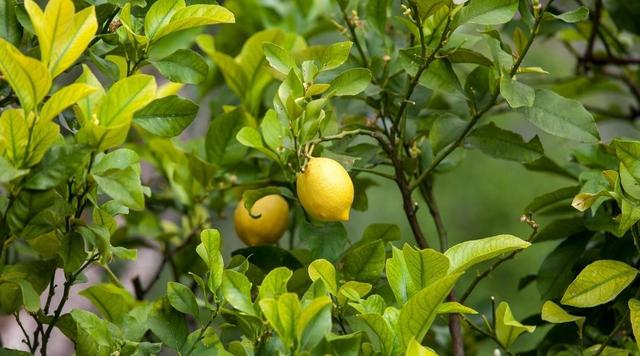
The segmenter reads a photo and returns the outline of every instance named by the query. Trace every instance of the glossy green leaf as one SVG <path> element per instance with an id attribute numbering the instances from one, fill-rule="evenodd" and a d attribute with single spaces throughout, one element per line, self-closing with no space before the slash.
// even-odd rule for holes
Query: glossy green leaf
<path id="1" fill-rule="evenodd" d="M 529 247 L 530 243 L 512 235 L 507 235 L 503 234 L 481 239 L 466 241 L 455 245 L 448 249 L 445 254 L 449 259 L 451 264 L 449 269 L 449 273 L 453 273 L 467 270 L 472 266 L 479 263 L 496 257 L 506 253 L 523 249 Z"/>
<path id="2" fill-rule="evenodd" d="M 21 177 L 29 173 L 29 170 L 17 169 L 9 162 L 4 158 L 0 156 L 0 183 L 7 183 L 13 180 Z"/>
<path id="3" fill-rule="evenodd" d="M 331 330 L 332 324 L 331 317 L 332 303 L 330 297 L 327 296 L 314 299 L 307 305 L 303 309 L 296 323 L 296 335 L 299 343 L 298 348 L 303 351 L 308 351 L 313 349 L 325 336 Z"/>
<path id="4" fill-rule="evenodd" d="M 334 265 L 328 261 L 324 259 L 319 259 L 314 261 L 309 265 L 308 269 L 308 273 L 311 280 L 315 281 L 319 279 L 324 283 L 327 288 L 333 295 L 337 295 L 337 290 L 336 271 Z"/>
<path id="5" fill-rule="evenodd" d="M 274 69 L 283 74 L 287 75 L 292 69 L 297 67 L 294 57 L 287 51 L 283 48 L 275 44 L 271 43 L 265 43 L 263 46 L 264 53 L 268 62 Z"/>
<path id="6" fill-rule="evenodd" d="M 144 197 L 139 175 L 131 166 L 123 170 L 110 170 L 102 174 L 94 174 L 93 176 L 100 189 L 105 193 L 117 201 L 134 210 L 140 210 L 144 209 Z"/>
<path id="7" fill-rule="evenodd" d="M 391 355 L 393 351 L 393 347 L 396 337 L 394 332 L 382 316 L 374 313 L 357 314 L 357 318 L 353 323 L 358 331 L 364 331 L 367 335 L 372 344 L 373 349 L 377 352 L 379 352 L 383 355 Z"/>
<path id="8" fill-rule="evenodd" d="M 339 96 L 356 95 L 362 92 L 369 86 L 372 77 L 371 73 L 368 69 L 360 68 L 353 68 L 341 73 L 331 81 L 327 96 Z"/>
<path id="9" fill-rule="evenodd" d="M 259 288 L 258 300 L 266 298 L 272 298 L 276 299 L 281 295 L 287 292 L 287 284 L 293 274 L 291 270 L 285 267 L 279 267 L 272 270 L 266 275 L 261 284 Z"/>
<path id="10" fill-rule="evenodd" d="M 200 235 L 201 243 L 196 247 L 196 251 L 200 257 L 204 260 L 209 269 L 209 276 L 207 284 L 211 292 L 215 293 L 222 283 L 224 264 L 221 253 L 221 237 L 219 231 L 214 229 L 208 229 L 202 231 Z"/>
<path id="11" fill-rule="evenodd" d="M 153 60 L 149 62 L 164 76 L 171 81 L 180 83 L 197 84 L 207 78 L 209 69 L 208 65 L 202 57 L 193 50 L 185 49 L 179 49 L 168 56 L 158 60 Z"/>
<path id="12" fill-rule="evenodd" d="M 476 310 L 461 304 L 457 302 L 445 302 L 439 305 L 438 310 L 437 309 L 438 314 L 453 314 L 451 313 L 460 314 L 479 314 Z"/>
<path id="13" fill-rule="evenodd" d="M 536 126 L 546 132 L 559 137 L 584 142 L 595 143 L 600 140 L 599 132 L 592 115 L 577 101 L 565 98 L 547 89 L 540 89 L 535 91 L 535 100 L 533 106 L 518 109 L 524 116 L 529 121 Z"/>
<path id="14" fill-rule="evenodd" d="M 171 305 L 177 310 L 183 313 L 192 315 L 197 318 L 199 314 L 199 310 L 195 296 L 189 288 L 182 284 L 175 282 L 168 282 L 167 287 L 167 297 Z"/>
<path id="15" fill-rule="evenodd" d="M 501 302 L 496 310 L 496 321 L 495 332 L 497 338 L 503 347 L 508 348 L 513 344 L 522 333 L 526 332 L 531 333 L 535 330 L 535 326 L 524 325 L 515 319 L 507 302 Z"/>
<path id="16" fill-rule="evenodd" d="M 268 148 L 264 146 L 260 133 L 256 128 L 244 126 L 236 135 L 236 139 L 242 144 L 248 147 L 253 148 L 263 153 L 268 157 L 275 161 L 279 160 L 278 159 L 277 155 L 272 151 Z"/>
<path id="17" fill-rule="evenodd" d="M 238 272 L 230 270 L 225 270 L 223 274 L 221 289 L 222 293 L 227 301 L 235 308 L 240 311 L 253 316 L 257 316 L 251 297 L 251 283 L 246 276 Z"/>
<path id="18" fill-rule="evenodd" d="M 323 48 L 323 49 L 318 60 L 319 64 L 319 70 L 322 71 L 334 69 L 342 65 L 348 59 L 353 43 L 349 41 L 340 42 L 334 43 Z"/>
<path id="19" fill-rule="evenodd" d="M 293 346 L 296 336 L 295 332 L 297 323 L 301 313 L 301 306 L 298 297 L 295 293 L 284 293 L 278 299 L 268 298 L 260 300 L 259 304 L 263 314 L 281 339 L 285 346 L 289 349 Z"/>
<path id="20" fill-rule="evenodd" d="M 412 338 L 409 343 L 406 350 L 405 355 L 406 356 L 437 356 L 436 352 L 430 348 L 422 345 L 413 338 Z"/>
<path id="21" fill-rule="evenodd" d="M 160 341 L 167 346 L 176 350 L 179 350 L 186 342 L 188 335 L 188 327 L 183 315 L 172 308 L 167 298 L 163 298 L 154 303 L 154 304 L 148 319 L 148 325 L 153 334 L 157 336 Z"/>
<path id="22" fill-rule="evenodd" d="M 561 302 L 562 304 L 576 307 L 587 308 L 606 303 L 614 299 L 635 279 L 638 272 L 636 269 L 620 261 L 608 260 L 600 260 L 592 263 L 585 267 L 568 287 L 563 296 Z"/>
<path id="23" fill-rule="evenodd" d="M 159 136 L 168 138 L 176 136 L 183 132 L 191 123 L 197 115 L 199 108 L 195 103 L 187 99 L 172 95 L 152 101 L 144 108 L 136 112 L 133 119 L 135 124 L 140 126 L 149 132 Z"/>

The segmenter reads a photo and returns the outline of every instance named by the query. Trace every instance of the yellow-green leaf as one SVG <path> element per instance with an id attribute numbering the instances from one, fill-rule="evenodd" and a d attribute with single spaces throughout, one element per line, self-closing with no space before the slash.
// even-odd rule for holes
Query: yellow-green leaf
<path id="1" fill-rule="evenodd" d="M 109 127 L 116 126 L 131 122 L 134 113 L 144 107 L 155 98 L 156 86 L 155 79 L 149 75 L 135 75 L 116 82 L 110 89 L 98 106 L 97 111 L 97 117 L 101 126 Z"/>
<path id="2" fill-rule="evenodd" d="M 4 111 L 0 117 L 0 138 L 3 142 L 4 150 L 4 155 L 15 167 L 19 167 L 23 161 L 25 153 L 26 145 L 28 138 L 28 128 L 26 119 L 24 117 L 22 110 L 16 109 L 11 109 Z"/>
<path id="3" fill-rule="evenodd" d="M 522 324 L 514 318 L 514 317 L 507 302 L 501 302 L 496 311 L 496 336 L 503 347 L 507 348 L 515 342 L 519 335 L 525 332 L 531 333 L 535 330 L 536 326 L 524 325 Z"/>
<path id="4" fill-rule="evenodd" d="M 448 249 L 444 254 L 450 259 L 450 266 L 449 273 L 453 273 L 466 270 L 473 265 L 493 258 L 502 254 L 530 247 L 530 243 L 512 235 L 505 234 L 481 239 L 462 242 Z"/>
<path id="5" fill-rule="evenodd" d="M 63 37 L 69 25 L 73 19 L 75 11 L 72 0 L 52 0 L 48 2 L 44 12 L 34 0 L 25 0 L 25 8 L 31 20 L 40 45 L 41 59 L 43 63 L 49 63 L 51 58 L 56 39 Z"/>
<path id="6" fill-rule="evenodd" d="M 634 268 L 622 262 L 613 260 L 599 260 L 588 265 L 580 272 L 573 282 L 569 285 L 562 298 L 561 303 L 565 305 L 586 308 L 595 306 L 606 303 L 612 300 L 636 278 L 638 271 Z"/>
<path id="7" fill-rule="evenodd" d="M 144 25 L 145 33 L 149 38 L 153 38 L 158 30 L 162 27 L 166 26 L 171 20 L 176 11 L 185 7 L 185 0 L 159 0 L 152 5 L 145 16 Z"/>
<path id="8" fill-rule="evenodd" d="M 541 319 L 548 322 L 556 324 L 563 323 L 575 322 L 578 326 L 580 334 L 582 333 L 582 328 L 585 321 L 585 317 L 572 315 L 568 313 L 561 307 L 555 303 L 551 301 L 546 301 L 543 305 L 541 315 Z"/>
<path id="9" fill-rule="evenodd" d="M 40 120 L 48 121 L 54 118 L 54 117 L 65 109 L 73 105 L 97 90 L 96 88 L 86 84 L 78 83 L 74 83 L 63 88 L 52 95 L 44 104 L 40 113 Z"/>
<path id="10" fill-rule="evenodd" d="M 97 28 L 97 23 L 95 9 L 92 5 L 75 14 L 68 26 L 60 36 L 54 40 L 54 44 L 48 66 L 50 73 L 55 77 L 71 66 L 80 57 L 96 34 Z"/>
<path id="11" fill-rule="evenodd" d="M 153 41 L 175 32 L 195 27 L 225 23 L 235 23 L 235 16 L 230 11 L 223 7 L 218 5 L 199 4 L 190 6 L 177 10 L 167 24 L 158 29 L 153 38 Z"/>
<path id="12" fill-rule="evenodd" d="M 333 295 L 337 295 L 337 290 L 336 273 L 334 265 L 328 261 L 324 259 L 319 259 L 314 261 L 309 265 L 308 269 L 308 273 L 311 280 L 314 281 L 321 279 L 327 288 Z"/>
<path id="13" fill-rule="evenodd" d="M 413 338 L 412 338 L 409 343 L 406 350 L 405 355 L 408 356 L 437 356 L 436 352 L 430 348 L 422 345 Z"/>
<path id="14" fill-rule="evenodd" d="M 35 59 L 24 55 L 11 44 L 0 38 L 0 72 L 12 88 L 26 113 L 35 109 L 37 106 L 48 93 L 51 86 L 51 78 L 45 66 L 39 61 Z"/>
<path id="15" fill-rule="evenodd" d="M 628 305 L 630 312 L 630 319 L 632 327 L 633 334 L 637 345 L 640 349 L 640 301 L 636 299 L 631 299 L 628 301 Z"/>

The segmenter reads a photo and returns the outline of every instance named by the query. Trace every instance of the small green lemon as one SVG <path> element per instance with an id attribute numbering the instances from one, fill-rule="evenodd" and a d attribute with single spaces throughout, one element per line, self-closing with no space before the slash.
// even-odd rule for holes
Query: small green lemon
<path id="1" fill-rule="evenodd" d="M 255 202 L 251 210 L 254 216 L 260 216 L 257 218 L 253 218 L 245 207 L 242 199 L 234 211 L 234 224 L 237 235 L 248 246 L 266 245 L 275 243 L 280 239 L 286 230 L 288 225 L 289 206 L 284 198 L 276 194 L 271 194 L 263 197 Z"/>
<path id="2" fill-rule="evenodd" d="M 341 164 L 334 160 L 327 158 L 317 158 L 311 157 L 303 172 L 297 175 L 297 194 L 300 202 L 307 213 L 312 217 L 321 221 L 345 221 L 349 220 L 350 208 L 354 199 L 354 186 L 348 173 Z"/>

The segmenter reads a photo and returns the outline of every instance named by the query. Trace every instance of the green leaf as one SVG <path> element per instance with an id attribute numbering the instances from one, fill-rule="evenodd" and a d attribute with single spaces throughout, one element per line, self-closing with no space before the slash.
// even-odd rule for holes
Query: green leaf
<path id="1" fill-rule="evenodd" d="M 179 9 L 173 15 L 170 21 L 159 27 L 152 39 L 152 43 L 163 37 L 175 32 L 190 28 L 223 23 L 234 23 L 235 19 L 233 13 L 221 6 L 217 5 L 202 4 L 198 4 Z"/>
<path id="2" fill-rule="evenodd" d="M 116 340 L 110 329 L 112 325 L 108 322 L 101 319 L 93 313 L 79 309 L 73 309 L 70 313 L 76 325 L 77 330 L 76 347 L 77 354 L 92 355 L 108 355 L 117 350 Z"/>
<path id="3" fill-rule="evenodd" d="M 638 271 L 630 266 L 620 261 L 608 260 L 599 260 L 590 264 L 583 269 L 569 286 L 562 297 L 561 303 L 570 306 L 586 308 L 592 307 L 606 303 L 616 298 L 627 286 L 631 284 L 636 277 Z"/>
<path id="4" fill-rule="evenodd" d="M 497 25 L 505 23 L 512 19 L 518 7 L 518 0 L 471 0 L 469 4 L 461 9 L 457 20 L 457 24 L 461 24 L 470 23 L 482 25 Z"/>
<path id="5" fill-rule="evenodd" d="M 134 122 L 149 132 L 159 136 L 169 138 L 177 136 L 188 127 L 197 115 L 199 108 L 195 103 L 187 99 L 173 95 L 154 100 L 148 105 L 134 114 Z"/>
<path id="6" fill-rule="evenodd" d="M 117 201 L 134 210 L 140 210 L 144 209 L 144 196 L 139 174 L 131 166 L 123 170 L 119 169 L 114 170 L 110 170 L 101 174 L 94 174 L 93 177 L 102 191 Z"/>
<path id="7" fill-rule="evenodd" d="M 349 41 L 340 42 L 334 43 L 323 48 L 318 60 L 319 64 L 319 70 L 324 71 L 334 69 L 342 65 L 348 59 L 353 43 Z"/>
<path id="8" fill-rule="evenodd" d="M 529 247 L 530 243 L 512 235 L 503 234 L 476 240 L 466 241 L 453 246 L 444 253 L 449 259 L 451 264 L 449 269 L 449 273 L 453 273 L 467 270 L 472 266 L 479 263 L 510 252 L 520 250 Z"/>
<path id="9" fill-rule="evenodd" d="M 256 311 L 251 299 L 251 283 L 246 276 L 238 272 L 230 270 L 224 270 L 221 287 L 222 293 L 227 301 L 235 308 L 240 311 L 253 316 L 257 316 Z"/>
<path id="10" fill-rule="evenodd" d="M 103 317 L 109 321 L 114 322 L 121 320 L 135 305 L 135 301 L 129 292 L 122 288 L 110 283 L 100 283 L 92 286 L 83 290 L 79 294 L 88 299 L 98 310 Z"/>
<path id="11" fill-rule="evenodd" d="M 176 350 L 179 350 L 186 341 L 189 331 L 183 315 L 172 308 L 167 298 L 162 298 L 155 303 L 151 312 L 148 318 L 148 325 L 150 329 L 158 338 L 163 344 Z"/>
<path id="12" fill-rule="evenodd" d="M 532 333 L 536 327 L 522 324 L 515 319 L 510 309 L 509 305 L 505 302 L 501 302 L 496 310 L 496 336 L 503 347 L 508 348 L 513 344 L 521 334 L 525 332 Z"/>
<path id="13" fill-rule="evenodd" d="M 483 54 L 467 48 L 457 48 L 452 52 L 446 55 L 447 59 L 452 63 L 467 63 L 478 64 L 484 66 L 489 67 L 493 66 L 493 62 Z"/>
<path id="14" fill-rule="evenodd" d="M 298 348 L 303 351 L 311 351 L 330 331 L 332 326 L 331 315 L 332 303 L 330 298 L 326 296 L 314 299 L 303 309 L 296 323 L 296 335 L 299 342 Z"/>
<path id="15" fill-rule="evenodd" d="M 563 293 L 571 282 L 574 276 L 574 269 L 584 252 L 589 238 L 583 234 L 578 234 L 567 239 L 560 244 L 550 253 L 545 258 L 540 266 L 538 273 L 537 287 L 542 298 L 547 299 L 557 298 L 561 297 Z M 579 224 L 583 224 L 581 217 Z"/>
<path id="16" fill-rule="evenodd" d="M 208 286 L 211 292 L 215 293 L 222 283 L 224 264 L 222 256 L 220 251 L 221 247 L 221 237 L 219 231 L 214 229 L 208 229 L 202 231 L 200 235 L 201 243 L 196 247 L 196 251 L 198 254 L 204 261 L 208 267 L 209 271 Z"/>
<path id="17" fill-rule="evenodd" d="M 97 115 L 100 125 L 110 127 L 130 123 L 134 113 L 148 105 L 155 98 L 156 92 L 156 84 L 153 76 L 139 74 L 120 80 L 113 85 L 99 104 L 97 110 Z"/>
<path id="18" fill-rule="evenodd" d="M 632 329 L 633 334 L 636 341 L 636 345 L 640 348 L 640 301 L 632 298 L 633 299 L 629 299 L 628 304 Z"/>
<path id="19" fill-rule="evenodd" d="M 47 69 L 41 62 L 35 59 L 24 55 L 10 43 L 0 37 L 0 72 L 11 87 L 18 98 L 25 112 L 29 112 L 35 109 L 48 93 L 51 87 L 51 78 Z"/>
<path id="20" fill-rule="evenodd" d="M 21 38 L 21 30 L 18 23 L 16 16 L 16 0 L 0 0 L 0 37 L 15 45 L 17 45 Z"/>
<path id="21" fill-rule="evenodd" d="M 51 120 L 62 111 L 95 92 L 97 89 L 89 85 L 81 83 L 75 83 L 64 87 L 51 96 L 44 104 L 40 113 L 40 120 L 50 121 Z"/>
<path id="22" fill-rule="evenodd" d="M 36 313 L 40 308 L 40 300 L 39 295 L 34 289 L 30 282 L 26 280 L 22 279 L 16 279 L 11 281 L 15 283 L 19 286 L 22 296 L 23 304 L 26 310 L 32 313 Z"/>
<path id="23" fill-rule="evenodd" d="M 275 44 L 271 43 L 263 43 L 263 50 L 267 60 L 272 67 L 282 74 L 287 75 L 292 69 L 297 68 L 295 60 L 291 53 L 287 51 L 283 48 Z"/>
<path id="24" fill-rule="evenodd" d="M 0 183 L 7 183 L 13 180 L 23 176 L 30 172 L 28 170 L 16 169 L 13 165 L 4 158 L 0 156 Z"/>
<path id="25" fill-rule="evenodd" d="M 153 39 L 157 31 L 168 24 L 176 11 L 185 7 L 186 5 L 184 0 L 160 0 L 153 3 L 146 14 L 144 20 L 144 27 L 146 36 Z"/>
<path id="26" fill-rule="evenodd" d="M 374 351 L 381 353 L 383 355 L 392 355 L 393 351 L 393 346 L 396 339 L 394 333 L 389 325 L 381 315 L 372 313 L 358 314 L 356 319 L 349 323 L 354 325 L 355 330 L 364 331 L 371 342 Z"/>
<path id="27" fill-rule="evenodd" d="M 525 163 L 534 161 L 542 157 L 544 150 L 539 138 L 535 135 L 529 142 L 525 142 L 523 138 L 518 134 L 501 128 L 492 123 L 490 123 L 474 130 L 467 140 L 472 146 L 487 154 L 497 158 L 502 159 Z"/>
<path id="28" fill-rule="evenodd" d="M 199 314 L 199 310 L 195 296 L 191 290 L 187 287 L 182 284 L 175 282 L 168 282 L 167 287 L 167 297 L 171 305 L 177 310 L 183 313 L 192 315 L 197 318 Z"/>
<path id="29" fill-rule="evenodd" d="M 247 147 L 240 143 L 236 138 L 237 133 L 243 126 L 248 124 L 247 115 L 242 109 L 236 109 L 214 118 L 211 122 L 205 138 L 205 148 L 208 161 L 223 167 L 232 166 L 242 161 L 245 156 L 247 151 Z"/>
<path id="30" fill-rule="evenodd" d="M 212 52 L 210 55 L 224 77 L 226 83 L 230 90 L 243 99 L 248 94 L 249 86 L 249 79 L 242 66 L 231 57 L 221 52 Z"/>
<path id="31" fill-rule="evenodd" d="M 502 76 L 500 83 L 500 93 L 505 99 L 511 108 L 528 107 L 533 106 L 535 99 L 535 90 L 527 85 L 510 78 L 507 76 Z"/>
<path id="32" fill-rule="evenodd" d="M 429 141 L 431 144 L 433 152 L 437 153 L 444 148 L 455 141 L 463 132 L 467 124 L 467 122 L 452 114 L 447 113 L 437 117 L 433 123 L 429 132 Z"/>
<path id="33" fill-rule="evenodd" d="M 260 125 L 260 128 L 265 144 L 275 152 L 279 152 L 283 150 L 285 138 L 287 138 L 287 129 L 280 120 L 275 110 L 269 109 L 265 115 Z"/>
<path id="34" fill-rule="evenodd" d="M 582 328 L 586 318 L 582 316 L 578 316 L 572 315 L 566 312 L 563 308 L 551 301 L 546 301 L 543 305 L 541 313 L 541 319 L 548 322 L 556 324 L 562 323 L 566 323 L 575 322 L 579 329 L 580 334 L 582 334 Z"/>
<path id="35" fill-rule="evenodd" d="M 573 10 L 557 15 L 550 12 L 545 12 L 545 15 L 549 15 L 554 18 L 562 21 L 568 23 L 575 23 L 587 20 L 589 17 L 589 7 L 581 6 Z"/>
<path id="36" fill-rule="evenodd" d="M 471 308 L 457 302 L 445 302 L 439 305 L 438 310 L 437 309 L 438 314 L 478 314 L 478 312 Z"/>
<path id="37" fill-rule="evenodd" d="M 284 293 L 276 299 L 270 298 L 261 299 L 259 304 L 263 314 L 281 339 L 285 347 L 289 349 L 293 346 L 296 335 L 295 333 L 297 324 L 301 313 L 301 306 L 296 293 Z"/>
<path id="38" fill-rule="evenodd" d="M 258 301 L 266 298 L 277 298 L 281 295 L 287 292 L 287 284 L 293 273 L 291 270 L 285 267 L 279 267 L 272 270 L 266 275 L 261 284 L 259 288 Z"/>
<path id="39" fill-rule="evenodd" d="M 371 281 L 379 278 L 385 266 L 386 257 L 385 244 L 380 240 L 356 248 L 347 253 L 343 259 L 343 273 L 349 278 L 360 281 Z"/>
<path id="40" fill-rule="evenodd" d="M 334 296 L 337 295 L 337 291 L 336 272 L 334 265 L 328 261 L 324 259 L 319 259 L 314 261 L 309 265 L 308 269 L 308 273 L 311 280 L 315 281 L 319 279 L 324 283 L 327 288 Z"/>
<path id="41" fill-rule="evenodd" d="M 54 188 L 64 183 L 81 167 L 85 164 L 90 151 L 88 147 L 83 145 L 74 144 L 70 145 L 55 146 L 46 153 L 41 163 L 33 169 L 32 173 L 25 181 L 24 186 L 29 189 L 40 190 L 45 190 Z"/>
<path id="42" fill-rule="evenodd" d="M 598 130 L 593 117 L 578 101 L 565 98 L 547 89 L 536 90 L 534 103 L 532 107 L 523 107 L 518 109 L 530 122 L 546 132 L 559 137 L 579 141 L 591 143 L 597 143 L 600 138 Z"/>
<path id="43" fill-rule="evenodd" d="M 524 208 L 524 212 L 533 214 L 556 203 L 561 202 L 565 200 L 572 199 L 579 192 L 580 188 L 579 186 L 572 186 L 558 189 L 554 191 L 541 195 L 537 197 L 530 203 Z"/>
<path id="44" fill-rule="evenodd" d="M 445 59 L 439 59 L 432 62 L 426 70 L 421 75 L 419 79 L 419 83 L 426 88 L 439 92 L 464 98 L 463 90 L 459 80 L 450 62 Z"/>
<path id="45" fill-rule="evenodd" d="M 205 61 L 199 54 L 192 50 L 186 49 L 180 49 L 169 55 L 159 60 L 153 60 L 149 62 L 164 76 L 168 79 L 174 82 L 193 84 L 198 84 L 207 78 L 209 69 L 208 65 Z"/>
<path id="46" fill-rule="evenodd" d="M 406 350 L 405 356 L 437 356 L 436 352 L 430 348 L 422 345 L 413 338 L 412 338 L 409 343 Z"/>
<path id="47" fill-rule="evenodd" d="M 386 265 L 386 273 L 389 284 L 399 304 L 403 304 L 415 294 L 435 281 L 445 276 L 450 268 L 448 258 L 441 253 L 431 249 L 417 250 L 405 243 L 402 250 L 392 247 L 392 257 L 387 260 Z"/>
<path id="48" fill-rule="evenodd" d="M 398 330 L 401 340 L 406 347 L 412 339 L 422 340 L 430 328 L 437 315 L 438 307 L 449 293 L 462 273 L 456 273 L 439 279 L 422 289 L 408 300 L 406 304 L 401 308 L 398 322 L 399 330 Z"/>
<path id="49" fill-rule="evenodd" d="M 137 153 L 131 149 L 121 148 L 110 152 L 105 155 L 101 154 L 97 154 L 91 170 L 91 173 L 99 175 L 111 170 L 124 170 L 130 167 L 135 168 L 139 166 L 140 159 Z"/>
<path id="50" fill-rule="evenodd" d="M 248 147 L 253 148 L 263 153 L 268 157 L 275 161 L 278 161 L 278 158 L 276 154 L 268 148 L 264 146 L 260 132 L 256 129 L 252 127 L 244 126 L 236 135 L 236 139 L 242 144 Z"/>
<path id="51" fill-rule="evenodd" d="M 372 76 L 370 70 L 363 68 L 354 68 L 343 72 L 333 79 L 330 83 L 330 87 L 326 95 L 329 96 L 340 96 L 357 95 L 366 89 L 371 81 Z"/>

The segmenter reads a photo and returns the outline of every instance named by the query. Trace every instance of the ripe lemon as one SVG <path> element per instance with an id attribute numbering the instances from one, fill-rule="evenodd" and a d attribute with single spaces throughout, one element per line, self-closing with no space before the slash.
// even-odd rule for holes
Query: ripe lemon
<path id="1" fill-rule="evenodd" d="M 245 207 L 242 199 L 234 211 L 234 224 L 237 235 L 244 243 L 250 246 L 273 244 L 281 238 L 287 228 L 288 224 L 289 206 L 284 198 L 276 194 L 271 194 L 263 197 L 255 202 L 251 210 L 254 216 L 261 216 L 258 218 L 253 218 Z"/>
<path id="2" fill-rule="evenodd" d="M 336 161 L 328 158 L 315 158 L 311 157 L 304 171 L 297 175 L 297 194 L 300 202 L 309 215 L 318 220 L 323 221 L 345 221 L 349 220 L 350 208 L 354 198 L 354 189 L 353 184 L 349 175 L 342 165 Z"/>

